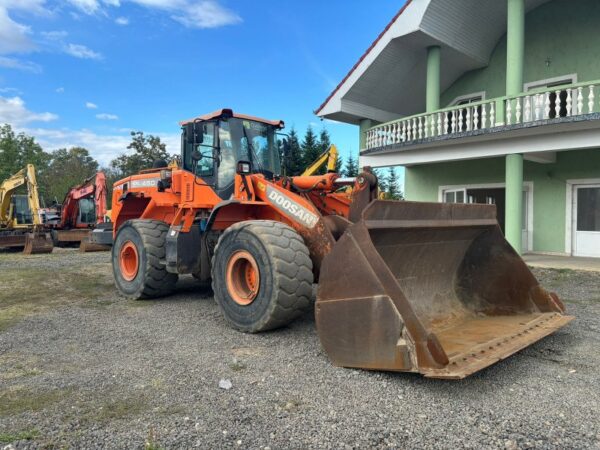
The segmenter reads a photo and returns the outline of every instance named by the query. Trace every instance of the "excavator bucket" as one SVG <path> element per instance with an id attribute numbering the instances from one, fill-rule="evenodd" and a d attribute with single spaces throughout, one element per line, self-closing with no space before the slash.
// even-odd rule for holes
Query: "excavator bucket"
<path id="1" fill-rule="evenodd" d="M 30 232 L 26 234 L 25 245 L 23 251 L 24 254 L 38 254 L 51 253 L 53 249 L 53 242 L 50 233 L 40 232 Z"/>
<path id="2" fill-rule="evenodd" d="M 349 226 L 322 264 L 316 307 L 317 330 L 324 348 L 335 365 L 378 370 L 419 372 L 427 377 L 460 379 L 495 363 L 539 340 L 571 321 L 573 317 L 565 315 L 565 308 L 557 296 L 544 290 L 521 258 L 505 239 L 497 222 L 495 206 L 384 201 L 373 201 L 363 212 L 361 220 Z"/>
<path id="3" fill-rule="evenodd" d="M 111 246 L 99 244 L 91 241 L 90 237 L 86 237 L 81 240 L 79 250 L 81 252 L 92 252 L 109 251 L 111 250 Z"/>

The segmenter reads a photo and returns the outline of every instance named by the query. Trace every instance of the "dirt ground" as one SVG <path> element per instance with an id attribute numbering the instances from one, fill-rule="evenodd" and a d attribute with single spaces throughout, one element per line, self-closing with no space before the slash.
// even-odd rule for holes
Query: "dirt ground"
<path id="1" fill-rule="evenodd" d="M 82 254 L 74 250 L 56 249 L 53 254 L 28 256 L 17 253 L 0 253 L 0 448 L 247 448 L 258 449 L 299 448 L 600 448 L 600 274 L 542 269 L 534 270 L 544 286 L 560 294 L 576 322 L 514 356 L 463 381 L 428 380 L 413 374 L 395 374 L 333 368 L 320 346 L 310 314 L 284 329 L 257 335 L 245 335 L 228 328 L 209 292 L 189 276 L 181 278 L 176 295 L 161 300 L 132 302 L 119 297 L 113 286 L 109 253 Z"/>

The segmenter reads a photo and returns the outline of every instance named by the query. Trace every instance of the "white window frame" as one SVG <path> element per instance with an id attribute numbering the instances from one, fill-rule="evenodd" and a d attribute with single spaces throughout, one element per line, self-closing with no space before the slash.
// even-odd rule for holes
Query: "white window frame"
<path id="1" fill-rule="evenodd" d="M 476 92 L 456 97 L 453 101 L 448 104 L 448 107 L 458 106 L 459 103 L 463 101 L 468 100 L 475 98 L 481 98 L 481 100 L 476 100 L 478 101 L 482 101 L 486 100 L 486 91 L 482 91 L 480 92 Z"/>
<path id="2" fill-rule="evenodd" d="M 575 190 L 575 186 L 596 185 L 600 184 L 600 178 L 593 178 L 591 179 L 570 179 L 566 180 L 566 214 L 565 251 L 567 255 L 572 256 L 574 251 L 573 244 L 574 234 L 575 232 L 574 227 L 576 219 L 574 212 L 576 207 Z"/>
<path id="3" fill-rule="evenodd" d="M 524 92 L 528 92 L 535 89 L 542 88 L 546 88 L 549 84 L 553 84 L 565 81 L 565 84 L 576 84 L 578 81 L 578 74 L 574 73 L 570 74 L 551 78 L 524 83 Z"/>
<path id="4" fill-rule="evenodd" d="M 527 245 L 526 252 L 533 252 L 534 218 L 534 182 L 530 181 L 523 181 L 523 191 L 527 192 L 527 228 L 521 231 L 527 231 Z M 472 189 L 506 189 L 506 183 L 486 183 L 482 184 L 467 184 L 438 186 L 438 201 L 444 203 L 444 193 L 448 191 L 455 191 L 465 189 L 465 191 Z M 467 198 L 465 194 L 465 199 Z"/>

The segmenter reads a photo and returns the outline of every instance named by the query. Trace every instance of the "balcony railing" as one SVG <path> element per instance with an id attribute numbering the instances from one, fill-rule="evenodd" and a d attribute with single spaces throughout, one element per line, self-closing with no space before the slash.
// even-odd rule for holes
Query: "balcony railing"
<path id="1" fill-rule="evenodd" d="M 366 150 L 398 144 L 416 144 L 426 139 L 457 135 L 467 132 L 555 119 L 584 115 L 600 111 L 600 105 L 596 93 L 596 87 L 600 85 L 600 80 L 598 81 L 538 89 L 515 96 L 503 97 L 446 108 L 430 113 L 421 114 L 381 124 L 366 130 Z"/>

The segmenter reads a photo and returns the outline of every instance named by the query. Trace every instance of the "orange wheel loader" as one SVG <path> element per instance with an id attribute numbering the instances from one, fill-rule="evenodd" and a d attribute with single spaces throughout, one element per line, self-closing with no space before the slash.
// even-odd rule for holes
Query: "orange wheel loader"
<path id="1" fill-rule="evenodd" d="M 317 333 L 327 353 L 335 365 L 376 370 L 417 372 L 434 378 L 462 378 L 494 363 L 543 338 L 572 320 L 557 296 L 544 290 L 519 256 L 505 240 L 497 223 L 495 206 L 384 201 L 377 199 L 377 180 L 367 167 L 356 179 L 345 179 L 334 173 L 317 176 L 289 177 L 282 175 L 278 133 L 284 124 L 223 110 L 182 122 L 182 151 L 180 165 L 151 169 L 115 182 L 111 214 L 114 222 L 113 270 L 117 288 L 128 298 L 139 299 L 163 296 L 173 292 L 179 274 L 192 274 L 200 280 L 211 280 L 215 299 L 227 321 L 238 330 L 254 333 L 286 325 L 312 307 L 312 284 L 319 283 L 315 309 Z"/>

